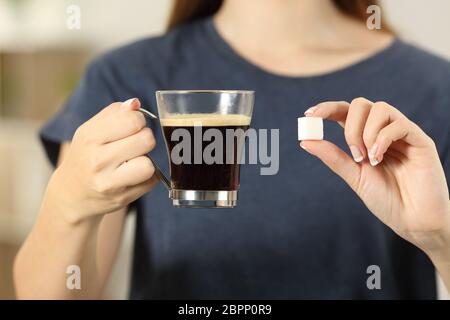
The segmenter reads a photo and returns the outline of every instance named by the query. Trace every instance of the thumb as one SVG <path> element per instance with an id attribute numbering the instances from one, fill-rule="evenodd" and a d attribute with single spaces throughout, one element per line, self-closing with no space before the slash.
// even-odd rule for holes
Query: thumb
<path id="1" fill-rule="evenodd" d="M 352 158 L 336 145 L 328 141 L 323 140 L 311 141 L 301 141 L 300 146 L 307 152 L 317 157 L 334 172 L 338 175 L 355 191 L 357 190 L 359 179 L 361 172 L 361 168 Z"/>

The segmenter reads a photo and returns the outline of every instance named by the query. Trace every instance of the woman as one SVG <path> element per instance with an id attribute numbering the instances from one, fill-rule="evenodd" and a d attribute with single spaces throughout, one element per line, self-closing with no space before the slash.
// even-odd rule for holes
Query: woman
<path id="1" fill-rule="evenodd" d="M 176 1 L 168 33 L 161 37 L 142 40 L 110 52 L 95 60 L 66 106 L 42 131 L 42 139 L 52 161 L 60 163 L 49 183 L 36 224 L 17 257 L 14 270 L 17 293 L 20 298 L 100 298 L 115 258 L 125 215 L 131 204 L 137 207 L 137 224 L 130 298 L 436 298 L 434 265 L 450 287 L 450 210 L 448 188 L 438 154 L 449 169 L 450 64 L 398 40 L 388 31 L 370 31 L 365 27 L 366 10 L 374 1 L 315 0 L 217 1 Z M 154 107 L 154 90 L 177 89 L 248 89 L 257 91 L 252 127 L 280 129 L 280 170 L 276 176 L 260 176 L 257 166 L 244 166 L 241 175 L 242 183 L 238 207 L 228 212 L 198 211 L 173 208 L 162 185 L 157 183 L 152 164 L 146 156 L 149 151 L 159 164 L 167 163 L 160 132 L 146 128 L 144 118 L 137 110 L 140 105 Z M 317 105 L 305 113 L 338 122 L 342 126 L 326 126 L 327 141 L 305 141 L 300 144 L 307 152 L 301 152 L 296 142 L 296 119 L 307 107 Z M 81 290 L 67 290 L 66 285 L 66 268 L 76 264 L 81 270 Z M 378 280 L 368 279 L 377 265 L 380 272 Z M 335 175 L 308 153 L 316 156 L 334 171 Z M 352 151 L 353 159 L 341 149 Z"/>

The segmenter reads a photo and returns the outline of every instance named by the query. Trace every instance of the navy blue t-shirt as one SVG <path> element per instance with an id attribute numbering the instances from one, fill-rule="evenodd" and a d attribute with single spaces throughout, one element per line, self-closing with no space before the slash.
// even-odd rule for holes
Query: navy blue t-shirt
<path id="1" fill-rule="evenodd" d="M 52 162 L 56 162 L 59 142 L 71 140 L 76 128 L 113 101 L 123 101 L 131 97 L 139 97 L 144 105 L 156 112 L 154 91 L 168 89 L 244 89 L 257 91 L 252 122 L 253 128 L 280 128 L 280 167 L 277 175 L 261 176 L 259 165 L 243 165 L 241 172 L 241 184 L 238 207 L 226 210 L 173 208 L 166 189 L 160 184 L 137 202 L 137 221 L 130 297 L 134 299 L 153 298 L 346 298 L 436 298 L 434 267 L 424 253 L 399 237 L 374 217 L 347 185 L 316 158 L 299 149 L 297 138 L 297 119 L 308 107 L 327 100 L 348 100 L 362 96 L 374 101 L 385 101 L 393 105 L 418 124 L 435 140 L 447 174 L 449 173 L 450 127 L 450 63 L 398 40 L 382 51 L 353 65 L 331 73 L 308 77 L 290 77 L 275 75 L 263 70 L 240 57 L 218 34 L 209 18 L 179 28 L 161 37 L 145 39 L 109 52 L 92 62 L 76 90 L 63 108 L 42 130 L 41 137 Z M 158 145 L 151 155 L 167 173 L 168 161 L 160 129 L 154 130 Z M 367 289 L 367 267 L 376 264 L 381 268 L 381 290 Z M 342 129 L 334 123 L 326 123 L 325 136 L 347 150 Z"/>

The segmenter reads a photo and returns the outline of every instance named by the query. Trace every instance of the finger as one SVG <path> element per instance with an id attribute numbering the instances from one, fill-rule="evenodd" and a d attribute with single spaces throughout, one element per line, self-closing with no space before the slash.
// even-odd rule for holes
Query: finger
<path id="1" fill-rule="evenodd" d="M 119 109 L 122 105 L 122 102 L 114 102 L 101 110 L 98 114 L 97 114 L 91 119 L 99 118 L 103 118 L 119 110 Z"/>
<path id="2" fill-rule="evenodd" d="M 350 105 L 345 123 L 344 132 L 345 138 L 350 150 L 353 157 L 356 162 L 361 162 L 364 158 L 366 153 L 364 144 L 363 139 L 363 134 L 364 128 L 372 106 L 372 102 L 364 98 L 357 98 L 352 101 Z"/>
<path id="3" fill-rule="evenodd" d="M 379 132 L 386 126 L 390 123 L 390 113 L 386 104 L 376 103 L 372 108 L 367 121 L 364 129 L 363 138 L 365 147 L 368 153 L 369 161 L 372 166 L 376 166 L 381 160 L 375 155 L 377 151 L 378 145 L 375 144 L 375 141 Z"/>
<path id="4" fill-rule="evenodd" d="M 338 147 L 332 143 L 324 140 L 319 141 L 302 141 L 300 145 L 308 152 L 317 157 L 334 172 L 338 175 L 355 191 L 357 191 L 359 182 L 360 171 L 361 169 L 359 165 L 353 161 L 351 157 Z"/>
<path id="5" fill-rule="evenodd" d="M 95 115 L 92 119 L 96 119 L 103 118 L 112 114 L 120 110 L 138 110 L 140 106 L 140 102 L 139 99 L 135 98 L 130 98 L 132 99 L 129 99 L 124 102 L 115 102 L 102 109 L 99 113 Z"/>
<path id="6" fill-rule="evenodd" d="M 146 122 L 143 114 L 134 110 L 140 107 L 140 103 L 138 99 L 131 99 L 123 103 L 114 103 L 108 106 L 95 116 L 82 125 L 79 131 L 86 142 L 91 142 L 97 144 L 102 144 L 118 140 L 133 134 L 141 130 L 146 124 Z"/>
<path id="7" fill-rule="evenodd" d="M 345 128 L 345 136 L 353 157 L 356 162 L 361 162 L 364 158 L 366 154 L 362 137 L 362 135 L 364 124 L 370 110 L 371 104 L 369 100 L 363 98 L 353 99 L 351 104 L 344 101 L 325 102 L 317 105 L 309 109 L 305 112 L 305 116 L 311 116 L 324 118 L 324 119 L 337 121 L 341 126 Z"/>
<path id="8" fill-rule="evenodd" d="M 122 104 L 121 110 L 136 111 L 140 109 L 141 103 L 139 99 L 137 98 L 131 98 L 127 100 Z"/>
<path id="9" fill-rule="evenodd" d="M 126 188 L 122 196 L 125 200 L 124 202 L 129 203 L 130 203 L 138 199 L 143 195 L 149 191 L 157 184 L 159 180 L 154 175 L 152 178 L 134 186 Z"/>
<path id="10" fill-rule="evenodd" d="M 373 154 L 371 162 L 372 165 L 376 165 L 383 160 L 384 155 L 392 144 L 393 143 L 400 140 L 404 141 L 410 145 L 417 147 L 429 147 L 434 145 L 430 137 L 425 134 L 416 124 L 404 117 L 394 121 L 380 130 L 375 139 L 372 149 Z"/>
<path id="11" fill-rule="evenodd" d="M 129 99 L 124 102 L 115 102 L 111 104 L 98 113 L 104 115 L 102 116 L 107 116 L 121 110 L 127 110 L 131 111 L 140 109 L 141 103 L 138 98 L 132 98 L 130 99 Z"/>
<path id="12" fill-rule="evenodd" d="M 120 140 L 115 141 L 109 143 L 102 146 L 102 151 L 107 159 L 110 159 L 111 165 L 116 168 L 126 161 L 146 154 L 153 150 L 156 144 L 155 138 L 151 129 L 147 127 L 145 127 L 139 131 L 139 132 Z"/>
<path id="13" fill-rule="evenodd" d="M 117 111 L 122 104 L 121 102 L 115 102 L 102 109 L 101 111 L 96 114 L 91 118 L 80 126 L 77 130 L 76 134 L 80 135 L 81 134 L 85 135 L 86 137 L 84 138 L 89 138 L 89 140 L 95 140 L 96 136 L 98 132 L 94 130 L 102 120 L 112 113 Z"/>
<path id="14" fill-rule="evenodd" d="M 324 119 L 331 120 L 338 122 L 344 128 L 346 118 L 348 113 L 349 103 L 345 101 L 330 101 L 328 102 L 322 102 L 317 105 L 306 110 L 304 114 L 308 117 L 319 117 Z"/>
<path id="15" fill-rule="evenodd" d="M 113 183 L 116 188 L 134 186 L 144 182 L 149 179 L 154 175 L 155 169 L 151 160 L 146 156 L 140 156 L 130 160 L 122 164 L 113 172 L 112 177 Z"/>
<path id="16" fill-rule="evenodd" d="M 363 136 L 364 144 L 367 151 L 370 162 L 372 166 L 376 166 L 381 160 L 377 157 L 376 157 L 378 145 L 375 144 L 378 135 L 381 130 L 392 122 L 401 119 L 406 118 L 398 110 L 384 102 L 378 102 L 372 105 L 369 115 L 365 125 Z"/>
<path id="17" fill-rule="evenodd" d="M 98 125 L 98 143 L 104 144 L 119 140 L 127 137 L 139 132 L 142 128 L 146 127 L 146 121 L 144 116 L 140 111 L 121 110 L 102 120 Z"/>

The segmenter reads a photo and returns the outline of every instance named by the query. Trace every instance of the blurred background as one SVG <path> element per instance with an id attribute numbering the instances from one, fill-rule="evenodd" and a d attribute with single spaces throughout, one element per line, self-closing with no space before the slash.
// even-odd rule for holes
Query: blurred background
<path id="1" fill-rule="evenodd" d="M 171 0 L 57 0 L 0 0 L 0 299 L 14 299 L 12 276 L 12 263 L 16 252 L 34 223 L 51 169 L 38 140 L 37 131 L 63 104 L 83 73 L 86 63 L 96 55 L 111 48 L 137 39 L 163 33 L 171 4 Z M 385 10 L 383 19 L 388 21 L 403 39 L 450 59 L 450 39 L 447 34 L 450 29 L 450 0 L 383 0 Z M 119 256 L 104 298 L 126 299 L 128 291 L 134 224 L 133 215 L 129 215 Z M 73 8 L 81 10 L 81 23 L 79 29 L 68 28 L 67 21 L 74 12 Z M 441 284 L 440 298 L 448 298 Z"/>

